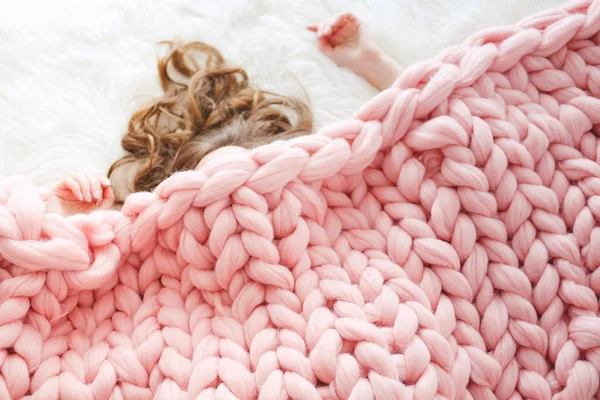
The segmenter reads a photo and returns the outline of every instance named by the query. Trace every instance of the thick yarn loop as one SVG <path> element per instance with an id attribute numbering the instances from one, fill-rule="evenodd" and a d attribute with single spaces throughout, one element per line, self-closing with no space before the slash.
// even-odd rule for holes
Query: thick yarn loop
<path id="1" fill-rule="evenodd" d="M 600 1 L 578 0 L 560 9 L 539 13 L 513 26 L 483 30 L 433 60 L 410 67 L 392 86 L 363 106 L 352 120 L 331 124 L 315 134 L 214 158 L 196 171 L 181 172 L 161 183 L 154 192 L 130 195 L 121 212 L 105 211 L 65 218 L 46 212 L 44 198 L 25 178 L 13 177 L 0 181 L 0 399 L 378 399 L 495 399 L 578 400 L 598 398 L 600 369 L 600 139 Z"/>

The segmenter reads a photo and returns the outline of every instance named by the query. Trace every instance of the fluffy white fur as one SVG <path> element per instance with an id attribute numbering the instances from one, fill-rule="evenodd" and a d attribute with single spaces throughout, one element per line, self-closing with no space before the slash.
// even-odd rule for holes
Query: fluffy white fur
<path id="1" fill-rule="evenodd" d="M 27 175 L 42 185 L 79 172 L 105 174 L 110 164 L 122 154 L 120 141 L 131 113 L 160 92 L 156 71 L 156 60 L 161 48 L 156 45 L 159 41 L 176 38 L 205 41 L 215 46 L 231 61 L 244 66 L 257 86 L 285 94 L 303 96 L 306 92 L 314 111 L 317 126 L 351 116 L 358 107 L 376 93 L 368 84 L 348 71 L 339 69 L 319 52 L 313 35 L 304 29 L 306 25 L 319 22 L 342 11 L 353 11 L 371 25 L 383 47 L 405 65 L 431 57 L 482 27 L 512 23 L 536 11 L 561 5 L 562 0 L 190 0 L 0 0 L 0 177 L 15 174 Z"/>

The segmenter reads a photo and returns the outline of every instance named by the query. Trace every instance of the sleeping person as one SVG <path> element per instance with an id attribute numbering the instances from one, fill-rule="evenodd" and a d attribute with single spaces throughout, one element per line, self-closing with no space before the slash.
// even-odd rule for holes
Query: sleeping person
<path id="1" fill-rule="evenodd" d="M 122 203 L 128 195 L 134 192 L 153 190 L 157 185 L 175 172 L 193 169 L 217 154 L 242 149 L 249 149 L 278 140 L 283 140 L 312 133 L 312 115 L 308 106 L 300 100 L 250 87 L 248 76 L 243 69 L 227 65 L 221 54 L 215 48 L 203 43 L 194 42 L 172 46 L 169 52 L 158 64 L 159 77 L 164 92 L 163 96 L 134 113 L 130 120 L 127 132 L 121 143 L 128 154 L 115 162 L 108 171 L 108 178 L 82 174 L 64 180 L 48 193 L 47 210 L 64 216 L 110 208 Z M 351 13 L 344 13 L 322 23 L 306 28 L 317 35 L 320 50 L 340 67 L 349 69 L 380 90 L 390 87 L 402 71 L 401 67 L 377 45 L 364 23 Z"/>

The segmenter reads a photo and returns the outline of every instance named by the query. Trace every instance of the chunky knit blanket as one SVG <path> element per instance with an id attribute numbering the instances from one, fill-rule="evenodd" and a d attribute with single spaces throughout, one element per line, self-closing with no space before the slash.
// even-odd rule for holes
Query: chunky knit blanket
<path id="1" fill-rule="evenodd" d="M 104 211 L 65 218 L 47 212 L 40 193 L 24 179 L 12 178 L 0 182 L 0 399 L 355 399 L 553 399 L 576 400 L 599 398 L 600 344 L 599 290 L 600 286 L 600 150 L 600 1 L 582 0 L 558 10 L 541 13 L 514 26 L 483 31 L 434 59 L 408 69 L 397 82 L 358 111 L 355 119 L 330 125 L 316 134 L 213 160 L 197 171 L 177 173 L 152 192 L 132 194 L 121 211 Z"/>

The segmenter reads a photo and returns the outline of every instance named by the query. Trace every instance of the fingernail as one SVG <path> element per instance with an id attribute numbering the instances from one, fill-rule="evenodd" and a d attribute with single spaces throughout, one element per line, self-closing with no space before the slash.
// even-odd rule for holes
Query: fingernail
<path id="1" fill-rule="evenodd" d="M 103 182 L 106 186 L 110 186 L 111 184 L 111 183 L 110 179 L 106 178 L 105 179 L 104 177 Z"/>
<path id="2" fill-rule="evenodd" d="M 87 202 L 91 202 L 92 200 L 91 195 L 88 193 L 86 193 L 86 200 Z"/>
<path id="3" fill-rule="evenodd" d="M 99 199 L 101 197 L 102 193 L 100 190 L 96 190 L 94 193 L 94 198 Z"/>
<path id="4" fill-rule="evenodd" d="M 78 200 L 81 201 L 83 200 L 83 196 L 81 192 L 79 192 L 78 195 Z"/>

